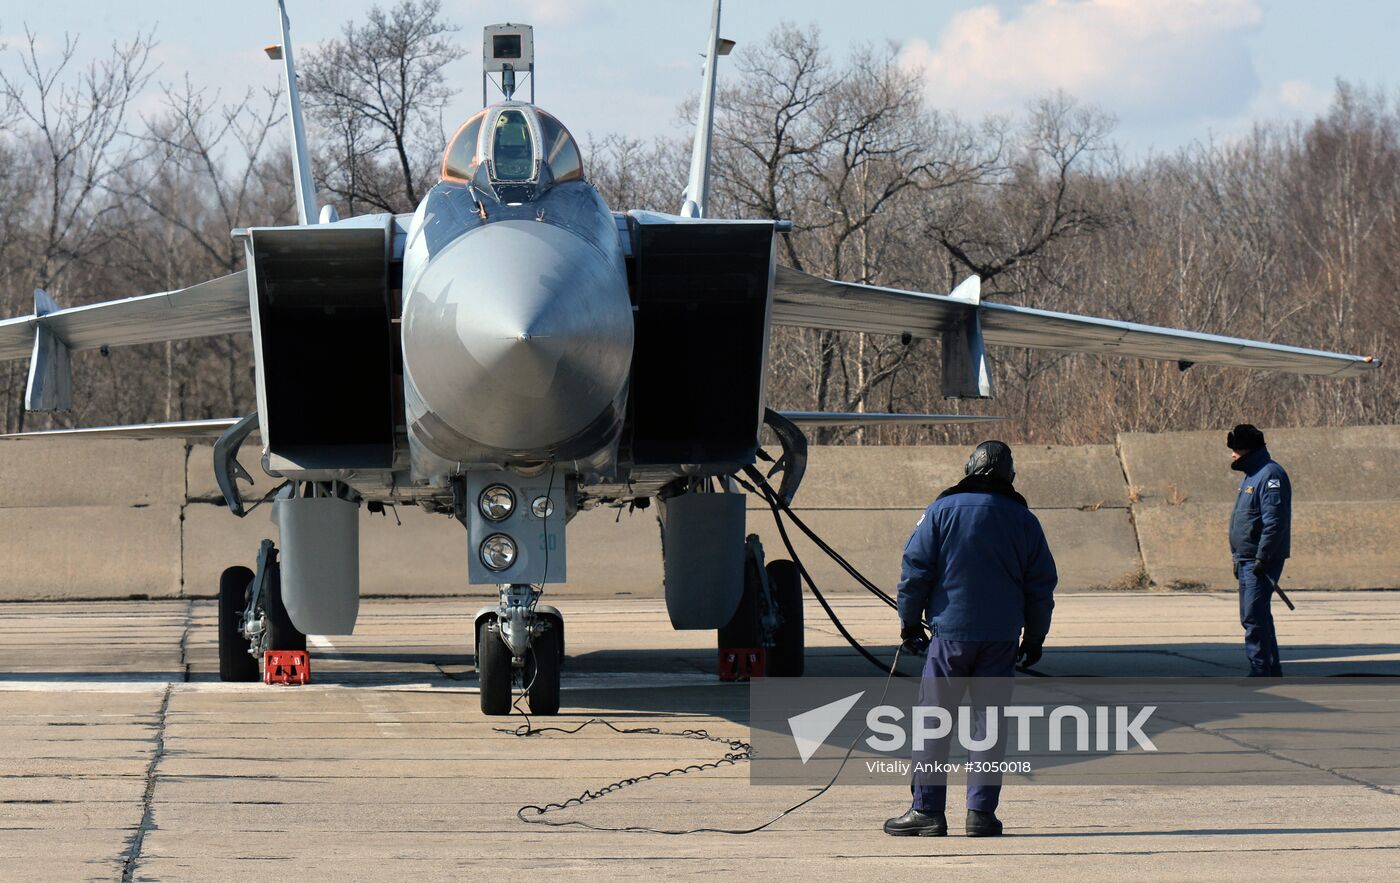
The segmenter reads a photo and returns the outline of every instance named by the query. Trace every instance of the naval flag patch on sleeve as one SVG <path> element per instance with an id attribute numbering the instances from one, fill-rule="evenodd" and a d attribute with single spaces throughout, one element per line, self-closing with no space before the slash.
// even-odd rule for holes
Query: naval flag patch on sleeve
<path id="1" fill-rule="evenodd" d="M 1266 489 L 1274 489 L 1281 488 L 1281 480 L 1276 478 L 1274 479 L 1269 479 L 1266 484 Z"/>

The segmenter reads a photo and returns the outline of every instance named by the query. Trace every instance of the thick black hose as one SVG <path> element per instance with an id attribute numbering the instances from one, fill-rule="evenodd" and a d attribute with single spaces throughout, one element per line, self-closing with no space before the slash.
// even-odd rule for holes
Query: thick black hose
<path id="1" fill-rule="evenodd" d="M 780 514 L 780 504 L 770 485 L 756 472 L 750 476 L 756 478 L 759 483 L 759 491 L 769 505 L 772 511 L 780 537 L 798 572 L 824 611 L 838 631 L 851 647 L 883 673 L 888 672 L 894 676 L 903 677 L 911 677 L 907 673 L 901 672 L 891 666 L 887 667 L 851 635 L 817 587 L 794 549 Z M 859 578 L 864 585 L 868 582 L 863 576 Z M 876 589 L 877 594 L 884 595 Z"/>
<path id="2" fill-rule="evenodd" d="M 867 578 L 811 529 L 805 523 L 787 504 L 782 501 L 763 475 L 757 470 L 747 466 L 745 472 L 757 483 L 757 491 L 774 511 L 776 517 L 779 510 L 788 516 L 799 529 L 819 548 L 860 584 L 891 608 L 897 609 L 897 601 Z M 789 544 L 789 552 L 793 551 Z"/>

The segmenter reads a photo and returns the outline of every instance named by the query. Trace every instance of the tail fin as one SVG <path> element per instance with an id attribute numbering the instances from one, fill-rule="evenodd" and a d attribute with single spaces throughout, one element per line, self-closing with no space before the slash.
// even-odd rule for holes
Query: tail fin
<path id="1" fill-rule="evenodd" d="M 728 53 L 734 44 L 720 39 L 719 32 L 721 0 L 714 0 L 711 25 L 705 58 L 704 76 L 699 102 L 699 112 L 693 147 L 689 177 L 680 214 L 685 217 L 705 217 L 708 191 L 709 163 L 713 124 L 713 116 L 716 87 L 717 56 Z"/>
<path id="2" fill-rule="evenodd" d="M 280 47 L 266 47 L 270 58 L 283 60 L 286 80 L 290 119 L 292 127 L 293 173 L 299 223 L 303 225 L 318 223 L 315 187 L 311 172 L 310 160 L 296 78 L 290 32 L 290 25 L 285 6 L 285 0 L 278 0 L 281 41 Z"/>

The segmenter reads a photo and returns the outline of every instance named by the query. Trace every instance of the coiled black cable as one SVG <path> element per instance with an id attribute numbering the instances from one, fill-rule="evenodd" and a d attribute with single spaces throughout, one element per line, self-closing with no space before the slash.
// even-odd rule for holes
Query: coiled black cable
<path id="1" fill-rule="evenodd" d="M 820 789 L 760 824 L 745 828 L 700 827 L 688 829 L 663 829 L 634 825 L 609 826 L 573 819 L 545 819 L 549 813 L 597 800 L 635 784 L 733 765 L 752 759 L 752 745 L 747 741 L 714 736 L 702 729 L 668 732 L 656 727 L 621 728 L 605 720 L 593 718 L 573 728 L 533 727 L 527 717 L 526 723 L 512 730 L 496 730 L 520 737 L 533 737 L 550 731 L 571 735 L 597 723 L 617 733 L 672 736 L 715 742 L 726 745 L 730 750 L 720 759 L 631 777 L 594 789 L 587 789 L 577 796 L 558 803 L 520 806 L 516 812 L 517 818 L 528 824 L 541 824 L 553 827 L 574 827 L 603 832 L 649 833 L 673 836 L 707 833 L 742 836 L 762 831 L 826 793 L 834 786 L 868 727 L 864 726 L 848 746 L 835 773 Z M 884 704 L 901 652 L 897 649 L 878 704 Z"/>
<path id="2" fill-rule="evenodd" d="M 526 723 L 512 729 L 497 728 L 497 732 L 528 738 L 551 732 L 572 735 L 597 724 L 623 735 L 653 735 L 695 739 L 723 744 L 728 748 L 724 758 L 626 778 L 595 789 L 587 789 L 575 797 L 540 805 L 530 804 L 519 807 L 515 814 L 522 822 L 557 827 L 575 827 L 604 832 L 626 832 L 680 835 L 706 833 L 741 835 L 757 833 L 823 795 L 834 785 L 866 731 L 864 727 L 851 742 L 831 779 L 817 791 L 759 825 L 733 829 L 706 827 L 687 829 L 662 829 L 643 826 L 606 826 L 580 820 L 545 818 L 551 813 L 597 800 L 633 785 L 648 781 L 710 770 L 752 760 L 752 746 L 748 741 L 714 736 L 702 729 L 664 731 L 657 727 L 621 728 L 606 720 L 593 718 L 573 728 L 534 727 L 526 714 Z M 843 638 L 859 653 L 886 675 L 880 702 L 885 701 L 892 678 L 912 676 L 897 669 L 902 648 L 896 647 L 894 658 L 888 668 L 851 635 L 817 586 L 795 550 L 782 519 L 784 513 L 824 552 L 836 562 L 861 585 L 890 607 L 897 609 L 897 602 L 868 579 L 817 535 L 786 505 L 759 470 L 747 466 L 746 471 L 755 485 L 736 478 L 746 489 L 762 498 L 770 507 L 781 539 L 802 579 Z"/>

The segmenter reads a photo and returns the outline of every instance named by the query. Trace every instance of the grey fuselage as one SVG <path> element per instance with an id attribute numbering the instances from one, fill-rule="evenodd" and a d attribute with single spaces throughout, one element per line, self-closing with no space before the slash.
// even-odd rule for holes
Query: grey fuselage
<path id="1" fill-rule="evenodd" d="M 433 187 L 410 222 L 403 262 L 402 345 L 406 412 L 413 481 L 435 484 L 474 465 L 576 461 L 594 468 L 614 458 L 622 424 L 633 348 L 633 320 L 625 265 L 614 218 L 596 190 L 583 179 L 553 185 L 531 200 L 512 205 L 472 185 L 443 181 Z"/>

